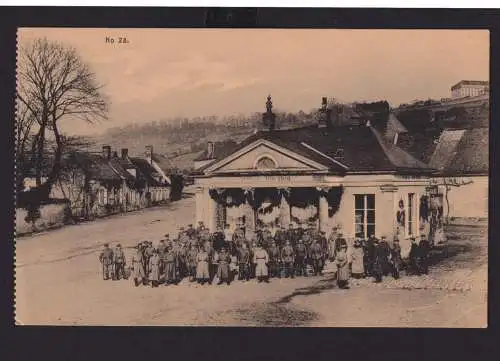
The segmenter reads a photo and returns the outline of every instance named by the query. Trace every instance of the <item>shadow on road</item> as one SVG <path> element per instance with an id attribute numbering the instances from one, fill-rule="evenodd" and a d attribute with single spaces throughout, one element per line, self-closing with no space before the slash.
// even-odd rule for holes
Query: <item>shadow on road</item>
<path id="1" fill-rule="evenodd" d="M 299 288 L 292 292 L 292 293 L 281 298 L 277 301 L 272 303 L 277 305 L 289 303 L 294 297 L 299 296 L 307 296 L 321 293 L 321 292 L 335 288 L 336 284 L 335 277 L 328 277 L 328 278 L 320 280 L 313 285 L 308 287 Z"/>

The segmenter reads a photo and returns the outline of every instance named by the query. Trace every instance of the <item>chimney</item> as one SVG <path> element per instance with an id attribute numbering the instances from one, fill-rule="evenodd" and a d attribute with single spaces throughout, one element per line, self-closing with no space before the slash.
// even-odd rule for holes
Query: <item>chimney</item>
<path id="1" fill-rule="evenodd" d="M 322 97 L 322 104 L 320 110 L 322 114 L 322 115 L 319 122 L 318 127 L 322 128 L 326 127 L 329 129 L 331 129 L 333 125 L 332 118 L 332 109 L 328 107 L 328 101 L 327 97 Z"/>
<path id="2" fill-rule="evenodd" d="M 108 145 L 104 145 L 102 148 L 102 155 L 104 159 L 110 159 L 111 155 L 111 147 Z"/>
<path id="3" fill-rule="evenodd" d="M 210 159 L 214 158 L 215 152 L 215 146 L 213 142 L 209 141 L 207 144 L 207 158 Z"/>
<path id="4" fill-rule="evenodd" d="M 151 145 L 147 145 L 145 148 L 145 157 L 147 161 L 151 164 L 152 162 L 153 150 L 153 146 Z"/>
<path id="5" fill-rule="evenodd" d="M 121 151 L 121 158 L 123 159 L 127 159 L 128 157 L 128 149 L 126 148 L 122 148 Z"/>

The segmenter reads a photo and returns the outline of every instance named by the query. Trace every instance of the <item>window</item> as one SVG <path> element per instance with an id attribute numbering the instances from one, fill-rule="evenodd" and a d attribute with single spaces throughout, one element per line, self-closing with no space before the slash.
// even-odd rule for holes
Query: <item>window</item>
<path id="1" fill-rule="evenodd" d="M 414 204 L 414 198 L 415 194 L 413 193 L 409 193 L 408 196 L 408 218 L 407 216 L 408 222 L 408 235 L 414 235 L 414 226 L 415 222 L 414 217 L 415 219 Z"/>
<path id="2" fill-rule="evenodd" d="M 354 195 L 355 199 L 355 237 L 368 238 L 371 234 L 375 234 L 375 194 L 358 194 Z"/>
<path id="3" fill-rule="evenodd" d="M 256 166 L 257 169 L 273 169 L 277 167 L 275 162 L 271 158 L 264 156 L 257 161 Z"/>

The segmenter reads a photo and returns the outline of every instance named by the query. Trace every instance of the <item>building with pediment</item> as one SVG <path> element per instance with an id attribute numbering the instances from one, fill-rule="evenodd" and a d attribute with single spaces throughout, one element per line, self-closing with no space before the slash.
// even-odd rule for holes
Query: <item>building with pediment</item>
<path id="1" fill-rule="evenodd" d="M 368 122 L 361 125 L 333 126 L 326 115 L 325 123 L 286 130 L 276 130 L 273 125 L 250 136 L 235 147 L 228 147 L 227 151 L 213 152 L 218 154 L 200 167 L 195 177 L 196 193 L 196 221 L 203 221 L 211 230 L 229 224 L 231 228 L 241 225 L 250 236 L 259 227 L 275 228 L 292 224 L 304 227 L 312 225 L 329 234 L 334 226 L 340 226 L 348 238 L 386 235 L 390 240 L 397 232 L 401 239 L 428 231 L 428 185 L 434 170 L 387 139 Z M 263 117 L 269 117 L 269 108 Z"/>

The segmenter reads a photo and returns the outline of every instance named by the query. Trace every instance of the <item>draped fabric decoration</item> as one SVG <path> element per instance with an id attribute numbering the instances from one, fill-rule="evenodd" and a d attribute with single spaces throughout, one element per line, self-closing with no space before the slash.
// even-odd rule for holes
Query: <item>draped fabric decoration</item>
<path id="1" fill-rule="evenodd" d="M 423 195 L 420 199 L 419 215 L 420 219 L 427 222 L 429 219 L 429 197 L 425 195 Z"/>
<path id="2" fill-rule="evenodd" d="M 306 208 L 310 206 L 314 206 L 317 207 L 319 202 L 319 195 L 316 188 L 291 188 L 288 201 L 291 206 L 301 208 Z"/>
<path id="3" fill-rule="evenodd" d="M 339 210 L 342 197 L 343 193 L 343 188 L 344 187 L 341 186 L 337 187 L 333 187 L 329 189 L 326 193 L 326 197 L 328 202 L 328 215 L 330 218 Z"/>
<path id="4" fill-rule="evenodd" d="M 291 219 L 294 224 L 301 225 L 304 229 L 310 223 L 315 223 L 318 221 L 319 217 L 318 211 L 316 207 L 312 205 L 302 208 L 294 207 L 292 212 Z"/>

